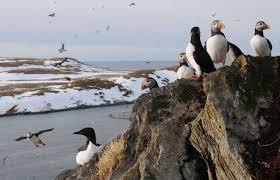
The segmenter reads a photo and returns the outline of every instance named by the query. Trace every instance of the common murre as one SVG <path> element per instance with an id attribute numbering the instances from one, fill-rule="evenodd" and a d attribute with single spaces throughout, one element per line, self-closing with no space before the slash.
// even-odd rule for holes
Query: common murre
<path id="1" fill-rule="evenodd" d="M 73 133 L 74 134 L 82 135 L 86 136 L 89 141 L 88 146 L 87 144 L 87 149 L 83 151 L 81 151 L 77 154 L 76 159 L 77 164 L 82 165 L 82 166 L 90 161 L 90 160 L 94 155 L 96 153 L 100 150 L 100 144 L 97 144 L 96 141 L 96 137 L 95 130 L 92 128 L 88 127 Z"/>

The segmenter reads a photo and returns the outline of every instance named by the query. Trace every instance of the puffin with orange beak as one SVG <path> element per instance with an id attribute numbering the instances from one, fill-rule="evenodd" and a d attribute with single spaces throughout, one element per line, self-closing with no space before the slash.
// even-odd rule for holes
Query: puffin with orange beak
<path id="1" fill-rule="evenodd" d="M 157 82 L 154 78 L 149 77 L 147 78 L 146 79 L 142 81 L 141 85 L 141 89 L 144 90 L 148 88 L 151 90 L 152 89 L 160 87 L 159 86 Z"/>
<path id="2" fill-rule="evenodd" d="M 263 21 L 259 21 L 255 26 L 255 33 L 253 37 L 250 42 L 251 47 L 255 55 L 258 56 L 262 57 L 267 56 L 271 56 L 272 46 L 271 42 L 266 38 L 264 36 L 263 31 L 267 29 L 270 29 L 270 26 L 264 22 Z"/>
<path id="3" fill-rule="evenodd" d="M 222 65 L 224 66 L 225 64 L 227 51 L 229 50 L 229 46 L 225 36 L 222 32 L 221 30 L 225 28 L 224 22 L 223 22 L 219 20 L 214 20 L 211 24 L 211 37 L 207 40 L 206 45 L 205 47 L 213 62 L 217 64 L 220 63 L 224 64 Z"/>

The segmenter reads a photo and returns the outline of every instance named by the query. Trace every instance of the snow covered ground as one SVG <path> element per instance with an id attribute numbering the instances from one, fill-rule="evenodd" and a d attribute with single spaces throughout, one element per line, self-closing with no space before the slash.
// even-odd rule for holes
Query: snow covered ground
<path id="1" fill-rule="evenodd" d="M 68 58 L 66 61 L 65 58 L 43 59 L 38 59 L 2 58 L 0 61 L 0 115 L 24 113 L 33 113 L 44 112 L 85 107 L 107 105 L 131 102 L 137 99 L 143 92 L 140 87 L 141 82 L 143 81 L 145 76 L 149 76 L 155 78 L 161 87 L 176 80 L 176 74 L 174 71 L 164 70 L 137 72 L 132 73 L 128 72 L 115 72 L 96 68 L 82 63 L 74 59 Z"/>

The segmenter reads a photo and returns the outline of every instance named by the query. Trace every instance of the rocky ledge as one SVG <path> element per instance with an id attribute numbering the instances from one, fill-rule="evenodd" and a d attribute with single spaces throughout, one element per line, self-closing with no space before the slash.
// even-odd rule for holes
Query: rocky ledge
<path id="1" fill-rule="evenodd" d="M 127 132 L 105 146 L 104 150 L 85 167 L 79 167 L 74 170 L 63 171 L 56 179 L 112 179 L 116 180 L 153 179 L 167 180 L 196 179 L 217 179 L 221 180 L 232 179 L 244 180 L 253 179 L 279 179 L 280 173 L 280 90 L 280 57 L 255 58 L 242 56 L 229 67 L 222 68 L 213 73 L 203 80 L 179 80 L 174 83 L 143 95 L 137 100 L 131 117 L 132 121 L 131 125 Z"/>

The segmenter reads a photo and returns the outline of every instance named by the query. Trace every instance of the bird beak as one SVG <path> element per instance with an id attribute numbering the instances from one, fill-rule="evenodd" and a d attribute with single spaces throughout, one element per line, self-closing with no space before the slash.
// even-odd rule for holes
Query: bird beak
<path id="1" fill-rule="evenodd" d="M 79 131 L 72 133 L 75 134 L 79 134 L 83 135 L 83 132 Z"/>
<path id="2" fill-rule="evenodd" d="M 141 90 L 144 90 L 145 88 L 145 87 L 142 83 L 141 85 Z"/>
<path id="3" fill-rule="evenodd" d="M 224 29 L 225 27 L 224 22 L 222 20 L 219 24 L 220 29 Z"/>
<path id="4" fill-rule="evenodd" d="M 266 24 L 265 25 L 265 29 L 270 29 L 271 28 L 270 25 Z"/>

